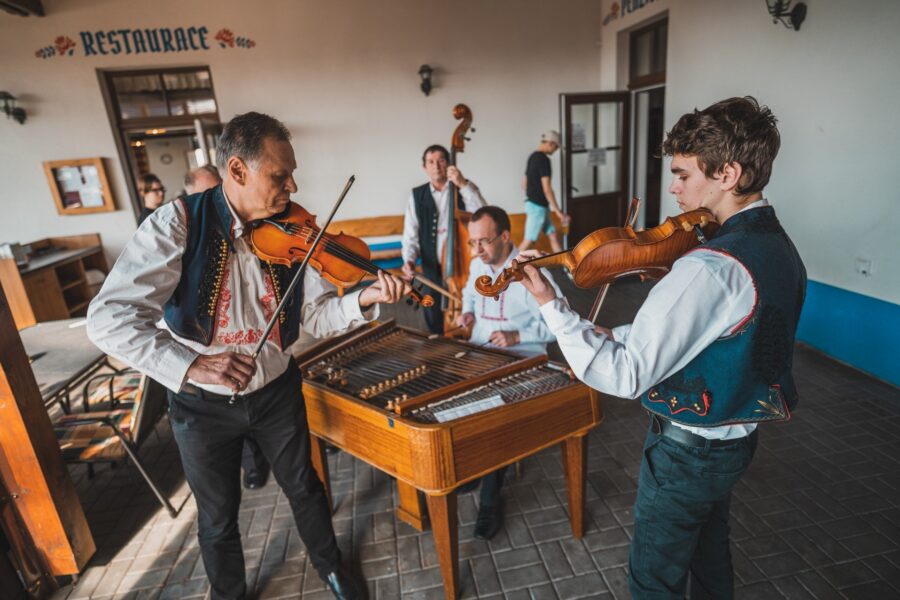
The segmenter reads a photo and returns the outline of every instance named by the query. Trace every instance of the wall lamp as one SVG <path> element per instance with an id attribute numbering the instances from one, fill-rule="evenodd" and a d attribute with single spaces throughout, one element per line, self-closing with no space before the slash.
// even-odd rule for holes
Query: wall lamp
<path id="1" fill-rule="evenodd" d="M 421 91 L 427 96 L 429 96 L 432 89 L 432 81 L 433 69 L 427 64 L 423 64 L 420 68 L 418 72 L 421 81 L 420 86 Z"/>
<path id="2" fill-rule="evenodd" d="M 24 124 L 26 117 L 26 113 L 24 109 L 15 107 L 16 98 L 7 92 L 5 91 L 0 91 L 0 103 L 2 103 L 2 110 L 7 116 L 7 118 L 11 117 L 21 124 Z"/>
<path id="3" fill-rule="evenodd" d="M 807 14 L 807 5 L 801 1 L 792 7 L 792 0 L 766 0 L 769 14 L 773 17 L 773 23 L 780 21 L 788 28 L 792 27 L 795 31 L 799 31 L 802 23 L 805 19 Z"/>

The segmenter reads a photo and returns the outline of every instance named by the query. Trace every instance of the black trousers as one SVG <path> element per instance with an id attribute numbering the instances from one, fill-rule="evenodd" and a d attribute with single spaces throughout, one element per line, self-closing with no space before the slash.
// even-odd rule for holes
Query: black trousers
<path id="1" fill-rule="evenodd" d="M 199 527 L 198 536 L 201 552 L 214 600 L 243 599 L 246 593 L 245 569 L 238 522 L 238 513 L 241 497 L 240 473 L 242 449 L 245 438 L 253 438 L 271 465 L 274 476 L 289 500 L 300 537 L 306 546 L 313 566 L 322 576 L 336 569 L 340 558 L 324 488 L 310 462 L 309 432 L 301 389 L 301 373 L 292 361 L 285 373 L 262 389 L 238 399 L 233 405 L 228 403 L 229 397 L 211 394 L 194 387 L 176 394 L 169 391 L 170 418 L 186 476 L 197 502 Z"/>
<path id="2" fill-rule="evenodd" d="M 269 464 L 257 442 L 252 438 L 247 437 L 244 441 L 242 453 L 241 466 L 243 471 L 247 472 L 252 471 L 261 471 L 267 474 L 269 470 Z"/>

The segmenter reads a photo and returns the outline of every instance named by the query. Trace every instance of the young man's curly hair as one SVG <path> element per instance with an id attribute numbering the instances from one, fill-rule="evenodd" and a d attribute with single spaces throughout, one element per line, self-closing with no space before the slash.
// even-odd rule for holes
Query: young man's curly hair
<path id="1" fill-rule="evenodd" d="M 701 111 L 695 110 L 682 116 L 668 134 L 662 145 L 663 154 L 669 156 L 676 154 L 696 157 L 699 166 L 708 178 L 715 178 L 725 165 L 734 162 L 741 164 L 743 173 L 734 193 L 743 196 L 762 191 L 769 181 L 773 162 L 780 147 L 780 135 L 776 126 L 777 120 L 767 106 L 760 106 L 755 98 L 749 96 L 729 98 L 716 103 Z"/>

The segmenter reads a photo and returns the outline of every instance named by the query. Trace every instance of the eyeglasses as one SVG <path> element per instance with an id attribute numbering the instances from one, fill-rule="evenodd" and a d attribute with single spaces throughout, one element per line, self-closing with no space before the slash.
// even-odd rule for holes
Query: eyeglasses
<path id="1" fill-rule="evenodd" d="M 497 234 L 497 235 L 490 239 L 483 238 L 474 240 L 469 240 L 467 243 L 470 249 L 474 249 L 479 246 L 485 247 L 489 244 L 493 243 L 501 234 Z"/>
<path id="2" fill-rule="evenodd" d="M 147 193 L 152 193 L 156 192 L 163 193 L 167 192 L 165 187 L 154 187 L 147 190 Z"/>

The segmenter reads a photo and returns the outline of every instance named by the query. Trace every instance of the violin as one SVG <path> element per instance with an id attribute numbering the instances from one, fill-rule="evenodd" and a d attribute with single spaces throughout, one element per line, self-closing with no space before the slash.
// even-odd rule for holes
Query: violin
<path id="1" fill-rule="evenodd" d="M 250 234 L 250 245 L 257 257 L 273 263 L 289 266 L 304 259 L 320 230 L 316 224 L 315 217 L 299 205 L 291 201 L 287 210 L 272 217 L 257 222 Z M 308 263 L 325 279 L 339 287 L 354 287 L 366 273 L 378 276 L 379 267 L 370 261 L 370 251 L 364 240 L 342 233 L 335 234 L 325 233 L 321 242 L 313 251 Z M 433 298 L 411 288 L 408 295 L 412 301 L 425 307 L 433 306 Z"/>
<path id="2" fill-rule="evenodd" d="M 456 301 L 453 305 L 445 304 L 444 313 L 445 330 L 452 328 L 460 311 L 461 305 L 460 299 L 468 278 L 469 256 L 467 244 L 469 238 L 467 226 L 472 214 L 458 209 L 459 191 L 452 181 L 447 183 L 450 187 L 450 206 L 446 241 L 442 251 L 442 271 L 445 285 Z M 460 103 L 453 108 L 453 117 L 460 121 L 452 136 L 449 165 L 455 166 L 457 154 L 465 151 L 466 134 L 471 128 L 473 116 L 471 111 L 467 105 Z"/>
<path id="3" fill-rule="evenodd" d="M 522 267 L 529 265 L 536 267 L 564 266 L 569 270 L 577 287 L 587 289 L 614 282 L 618 278 L 629 275 L 639 275 L 643 278 L 660 278 L 667 274 L 675 260 L 704 241 L 720 228 L 710 211 L 701 208 L 668 218 L 661 224 L 650 229 L 635 232 L 631 226 L 602 228 L 586 236 L 572 249 L 522 262 L 503 270 L 495 282 L 488 276 L 481 276 L 475 282 L 475 288 L 482 295 L 499 299 L 499 294 L 507 288 L 511 282 L 520 280 L 525 276 Z"/>

